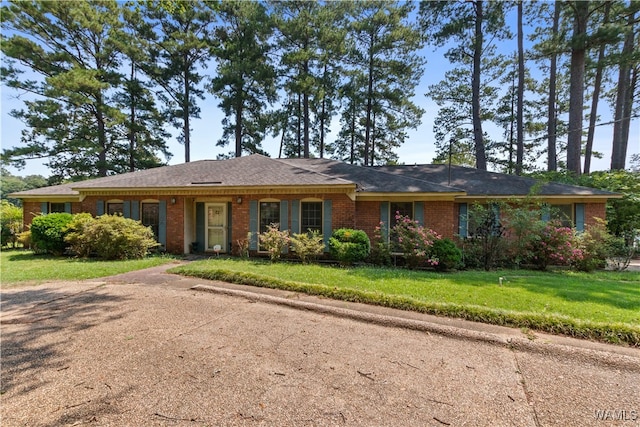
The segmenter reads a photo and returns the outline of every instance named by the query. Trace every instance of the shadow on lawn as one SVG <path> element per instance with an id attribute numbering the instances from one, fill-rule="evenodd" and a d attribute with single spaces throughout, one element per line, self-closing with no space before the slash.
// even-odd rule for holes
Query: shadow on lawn
<path id="1" fill-rule="evenodd" d="M 536 280 L 534 284 L 530 282 L 526 283 L 522 280 L 517 280 L 509 281 L 508 285 L 520 287 L 530 292 L 544 294 L 553 297 L 560 298 L 566 301 L 591 303 L 598 304 L 605 304 L 617 308 L 625 310 L 640 310 L 640 282 L 625 281 L 615 282 L 612 280 L 604 280 L 598 279 L 590 280 L 585 278 L 578 283 L 575 279 L 568 283 L 560 283 L 561 279 L 551 280 Z"/>
<path id="2" fill-rule="evenodd" d="M 80 331 L 121 318 L 126 314 L 121 304 L 126 298 L 106 294 L 95 288 L 73 293 L 43 288 L 36 288 L 3 293 L 1 306 L 2 316 L 0 323 L 2 331 L 2 367 L 2 394 L 12 391 L 23 394 L 46 384 L 51 371 L 67 369 L 69 361 L 69 355 L 66 351 L 69 345 L 69 337 Z M 20 390 L 12 390 L 17 386 Z"/>

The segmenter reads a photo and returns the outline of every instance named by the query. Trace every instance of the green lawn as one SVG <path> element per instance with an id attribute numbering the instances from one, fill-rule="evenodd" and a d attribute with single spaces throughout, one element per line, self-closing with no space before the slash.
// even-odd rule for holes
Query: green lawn
<path id="1" fill-rule="evenodd" d="M 469 271 L 450 273 L 421 272 L 398 269 L 366 268 L 340 268 L 324 266 L 222 259 L 195 262 L 170 270 L 182 274 L 255 285 L 295 290 L 335 298 L 357 301 L 493 323 L 534 329 L 611 342 L 623 342 L 640 346 L 640 272 L 609 272 L 579 273 L 567 271 L 539 272 L 522 270 L 489 272 Z"/>
<path id="2" fill-rule="evenodd" d="M 8 287 L 26 283 L 36 284 L 51 280 L 76 280 L 89 279 L 108 276 L 151 267 L 171 262 L 174 258 L 162 256 L 154 256 L 139 260 L 117 261 L 106 261 L 91 259 L 82 259 L 62 257 L 54 257 L 46 255 L 34 255 L 32 251 L 20 250 L 3 250 L 0 254 L 0 279 L 3 287 Z"/>

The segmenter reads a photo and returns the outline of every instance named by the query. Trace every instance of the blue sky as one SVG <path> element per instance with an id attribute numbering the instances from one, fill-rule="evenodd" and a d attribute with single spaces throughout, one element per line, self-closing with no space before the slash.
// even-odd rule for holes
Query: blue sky
<path id="1" fill-rule="evenodd" d="M 414 102 L 425 110 L 421 123 L 416 130 L 409 130 L 407 142 L 397 151 L 401 163 L 411 164 L 430 163 L 435 155 L 433 125 L 438 109 L 437 105 L 425 96 L 429 86 L 443 79 L 446 71 L 452 67 L 443 56 L 444 49 L 434 50 L 429 46 L 422 50 L 427 62 L 424 75 L 416 91 Z M 230 152 L 232 148 L 228 146 L 223 148 L 217 147 L 216 143 L 222 135 L 221 124 L 223 117 L 217 106 L 219 101 L 209 94 L 204 101 L 200 101 L 201 110 L 201 119 L 192 119 L 191 150 L 191 160 L 215 159 L 218 154 Z M 23 103 L 18 92 L 0 86 L 1 95 L 0 99 L 1 129 L 0 145 L 5 148 L 19 145 L 21 131 L 24 127 L 22 123 L 9 115 L 10 110 L 22 108 Z M 612 126 L 598 126 L 595 136 L 594 150 L 603 153 L 603 159 L 592 159 L 592 170 L 608 170 L 610 163 L 611 141 L 613 130 Z M 27 162 L 27 168 L 20 170 L 9 168 L 10 172 L 19 175 L 41 174 L 48 177 L 50 173 L 43 164 L 47 160 L 33 160 Z M 631 125 L 628 155 L 640 152 L 640 119 L 635 118 Z M 170 164 L 180 163 L 184 161 L 184 147 L 176 141 L 177 130 L 170 128 L 170 132 L 175 136 L 169 140 L 169 148 L 173 155 Z M 263 142 L 263 148 L 273 157 L 278 156 L 279 138 L 270 138 Z M 600 123 L 612 121 L 611 107 L 603 100 L 599 107 Z M 502 139 L 502 130 L 485 123 L 484 129 L 497 139 Z M 338 134 L 339 116 L 333 119 L 333 132 L 328 136 L 330 140 Z M 503 43 L 510 51 L 515 49 L 515 40 Z M 514 22 L 513 14 L 509 18 L 509 22 Z M 215 71 L 210 67 L 209 73 Z M 585 119 L 584 126 L 589 125 Z M 530 67 L 536 66 L 531 62 Z"/>

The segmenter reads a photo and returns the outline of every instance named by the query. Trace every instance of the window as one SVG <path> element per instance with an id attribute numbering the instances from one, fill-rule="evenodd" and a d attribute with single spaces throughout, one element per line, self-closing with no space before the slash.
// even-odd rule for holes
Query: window
<path id="1" fill-rule="evenodd" d="M 268 227 L 272 224 L 279 224 L 280 220 L 280 202 L 276 201 L 271 202 L 259 202 L 259 233 L 263 233 L 267 231 Z M 265 250 L 260 244 L 259 251 L 263 251 Z M 280 225 L 280 229 L 282 229 L 282 225 Z"/>
<path id="2" fill-rule="evenodd" d="M 151 227 L 156 238 L 158 238 L 159 230 L 159 203 L 142 203 L 142 224 L 145 226 Z"/>
<path id="3" fill-rule="evenodd" d="M 396 217 L 398 214 L 402 216 L 406 216 L 412 219 L 414 215 L 413 210 L 413 202 L 390 202 L 390 229 L 393 229 L 397 223 Z"/>
<path id="4" fill-rule="evenodd" d="M 65 211 L 65 203 L 53 203 L 53 202 L 49 204 L 49 213 L 64 213 Z"/>
<path id="5" fill-rule="evenodd" d="M 124 204 L 121 202 L 108 202 L 107 205 L 107 214 L 109 215 L 113 215 L 117 214 L 122 216 L 124 213 Z"/>
<path id="6" fill-rule="evenodd" d="M 563 227 L 567 227 L 571 228 L 574 224 L 573 217 L 573 205 L 569 204 L 564 205 L 554 205 L 550 206 L 550 219 L 560 222 Z"/>
<path id="7" fill-rule="evenodd" d="M 319 200 L 318 202 L 301 202 L 301 215 L 300 228 L 301 232 L 317 231 L 322 235 L 322 210 L 323 204 Z"/>

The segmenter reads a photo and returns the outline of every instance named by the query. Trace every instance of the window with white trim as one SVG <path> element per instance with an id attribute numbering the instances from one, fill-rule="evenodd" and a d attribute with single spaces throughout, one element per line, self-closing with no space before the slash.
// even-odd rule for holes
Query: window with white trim
<path id="1" fill-rule="evenodd" d="M 300 205 L 300 231 L 304 233 L 316 231 L 322 235 L 323 213 L 323 203 L 320 201 L 302 201 Z"/>

